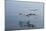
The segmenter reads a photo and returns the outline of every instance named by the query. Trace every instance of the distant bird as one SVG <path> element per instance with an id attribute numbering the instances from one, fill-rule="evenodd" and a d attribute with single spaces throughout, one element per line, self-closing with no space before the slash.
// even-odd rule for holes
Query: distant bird
<path id="1" fill-rule="evenodd" d="M 25 16 L 29 16 L 34 15 L 36 14 L 28 14 Z"/>

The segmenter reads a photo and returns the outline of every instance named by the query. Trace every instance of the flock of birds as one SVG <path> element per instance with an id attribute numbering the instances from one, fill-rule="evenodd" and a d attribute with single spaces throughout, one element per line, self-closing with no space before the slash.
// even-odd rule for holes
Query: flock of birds
<path id="1" fill-rule="evenodd" d="M 37 15 L 35 14 L 30 14 L 32 13 L 26 15 L 24 14 L 26 16 Z M 19 13 L 19 15 L 24 15 L 21 13 Z"/>
<path id="2" fill-rule="evenodd" d="M 21 13 L 19 13 L 19 15 L 24 15 L 26 16 L 37 15 L 35 14 L 30 13 L 26 15 Z M 33 10 L 30 11 L 36 11 L 37 9 Z"/>

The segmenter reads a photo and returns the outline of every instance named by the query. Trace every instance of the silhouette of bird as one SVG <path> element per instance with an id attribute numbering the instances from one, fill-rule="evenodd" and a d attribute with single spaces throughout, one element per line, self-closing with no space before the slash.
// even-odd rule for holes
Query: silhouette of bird
<path id="1" fill-rule="evenodd" d="M 28 14 L 25 16 L 29 16 L 34 15 L 36 14 Z"/>

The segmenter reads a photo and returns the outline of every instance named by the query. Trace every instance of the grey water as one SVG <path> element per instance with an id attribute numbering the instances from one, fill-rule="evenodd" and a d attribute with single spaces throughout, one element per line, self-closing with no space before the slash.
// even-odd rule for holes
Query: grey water
<path id="1" fill-rule="evenodd" d="M 5 10 L 6 8 L 5 13 L 5 23 L 6 27 L 5 25 L 6 29 L 14 29 L 21 26 L 19 26 L 19 21 L 25 22 L 24 23 L 25 25 L 27 21 L 30 21 L 30 24 L 34 24 L 35 26 L 35 27 L 39 28 L 43 28 L 44 27 L 44 23 L 43 18 L 44 17 L 43 12 L 43 3 L 39 2 L 32 2 L 20 1 L 16 1 L 6 0 L 6 4 L 5 7 L 6 5 Z M 36 15 L 32 15 L 28 17 L 29 16 L 24 16 L 28 14 L 29 14 L 32 13 Z M 22 13 L 22 15 L 19 15 L 19 13 Z"/>

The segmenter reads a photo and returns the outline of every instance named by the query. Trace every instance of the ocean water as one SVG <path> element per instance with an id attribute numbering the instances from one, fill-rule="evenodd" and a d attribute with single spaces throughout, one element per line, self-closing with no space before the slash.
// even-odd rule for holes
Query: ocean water
<path id="1" fill-rule="evenodd" d="M 25 22 L 24 23 L 25 25 L 27 21 L 30 21 L 30 25 L 31 24 L 35 25 L 36 28 L 43 28 L 44 27 L 44 23 L 43 18 L 44 17 L 43 14 L 43 3 L 39 2 L 32 2 L 20 1 L 13 1 L 7 0 L 9 1 L 6 0 L 6 5 L 4 6 L 6 6 L 5 10 L 6 8 L 5 13 L 5 25 L 6 29 L 15 29 L 21 26 L 19 26 L 19 21 Z M 28 17 L 28 16 L 25 15 L 29 14 L 32 13 L 36 15 L 32 15 Z M 22 15 L 18 15 L 21 13 L 22 13 Z"/>

